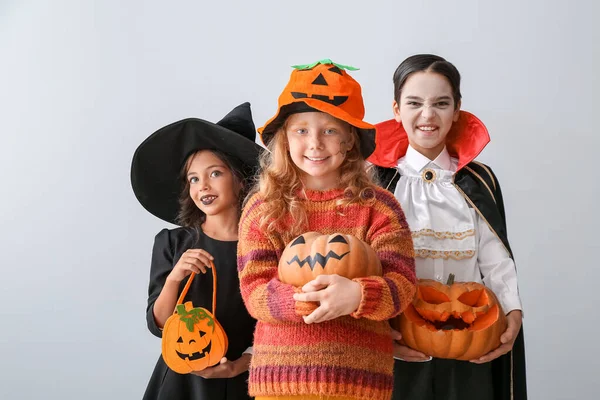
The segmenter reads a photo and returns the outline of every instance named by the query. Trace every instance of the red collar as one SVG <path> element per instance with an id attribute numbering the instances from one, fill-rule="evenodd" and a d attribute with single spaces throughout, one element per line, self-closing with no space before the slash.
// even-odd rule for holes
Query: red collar
<path id="1" fill-rule="evenodd" d="M 451 155 L 458 158 L 458 170 L 459 170 L 477 157 L 489 142 L 490 140 L 489 134 L 483 122 L 469 112 L 464 111 L 460 111 L 459 120 L 453 124 L 449 133 L 446 139 L 446 147 Z M 394 119 L 375 124 L 377 129 L 376 138 L 376 148 L 374 152 L 368 159 L 368 161 L 378 166 L 390 168 L 396 166 L 399 159 L 405 155 L 409 144 L 407 134 L 402 125 Z"/>

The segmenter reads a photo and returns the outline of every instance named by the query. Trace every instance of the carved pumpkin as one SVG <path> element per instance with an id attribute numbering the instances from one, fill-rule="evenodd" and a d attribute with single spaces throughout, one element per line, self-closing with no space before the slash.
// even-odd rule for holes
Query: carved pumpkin
<path id="1" fill-rule="evenodd" d="M 224 330 L 214 316 L 216 312 L 216 269 L 211 262 L 213 274 L 213 306 L 212 313 L 202 307 L 194 308 L 191 302 L 181 303 L 188 291 L 195 274 L 191 274 L 177 302 L 175 313 L 168 318 L 164 326 L 162 336 L 162 355 L 165 362 L 173 371 L 182 374 L 199 371 L 211 366 L 217 365 L 227 352 L 228 344 L 228 339 Z"/>
<path id="2" fill-rule="evenodd" d="M 402 314 L 394 320 L 394 326 L 402 333 L 402 342 L 409 347 L 434 357 L 464 360 L 476 359 L 496 348 L 500 345 L 500 337 L 507 327 L 506 317 L 494 293 L 483 284 L 472 282 L 454 282 L 452 274 L 447 285 L 433 280 L 419 280 L 415 298 Z"/>
<path id="3" fill-rule="evenodd" d="M 292 240 L 285 248 L 280 259 L 278 272 L 280 281 L 300 287 L 322 274 L 336 274 L 351 279 L 374 275 L 381 276 L 382 272 L 381 264 L 376 254 L 369 245 L 352 235 L 337 233 L 326 235 L 316 232 L 309 232 L 301 235 Z"/>

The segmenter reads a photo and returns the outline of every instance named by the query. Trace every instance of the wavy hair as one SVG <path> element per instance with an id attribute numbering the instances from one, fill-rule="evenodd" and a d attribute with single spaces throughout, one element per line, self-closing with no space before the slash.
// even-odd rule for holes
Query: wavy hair
<path id="1" fill-rule="evenodd" d="M 304 186 L 301 177 L 302 172 L 294 163 L 288 151 L 288 142 L 286 133 L 287 121 L 277 131 L 267 146 L 269 151 L 262 153 L 260 159 L 260 172 L 258 180 L 251 193 L 260 193 L 265 203 L 265 209 L 260 222 L 261 228 L 272 234 L 277 234 L 287 241 L 296 236 L 305 232 L 308 226 L 308 220 L 303 203 Z M 374 190 L 375 185 L 372 172 L 366 170 L 366 162 L 360 151 L 360 140 L 356 129 L 352 125 L 350 131 L 354 144 L 351 149 L 347 152 L 344 160 L 340 167 L 340 188 L 344 188 L 345 196 L 337 202 L 337 212 L 343 214 L 343 208 L 356 203 L 371 203 L 374 199 Z M 291 219 L 289 226 L 285 222 L 287 218 Z"/>

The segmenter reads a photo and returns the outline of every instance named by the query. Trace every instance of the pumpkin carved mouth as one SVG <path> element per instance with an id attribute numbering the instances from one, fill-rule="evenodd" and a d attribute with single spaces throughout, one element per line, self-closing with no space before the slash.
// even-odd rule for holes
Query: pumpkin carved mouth
<path id="1" fill-rule="evenodd" d="M 177 354 L 181 359 L 186 360 L 192 361 L 204 358 L 206 356 L 210 353 L 211 349 L 212 341 L 208 343 L 208 345 L 200 352 L 196 352 L 189 354 L 180 353 L 179 351 L 175 350 Z"/>
<path id="2" fill-rule="evenodd" d="M 497 319 L 499 310 L 498 305 L 489 306 L 490 302 L 489 296 L 485 290 L 477 289 L 466 292 L 462 294 L 453 302 L 446 294 L 428 286 L 419 286 L 416 301 L 408 307 L 412 310 L 407 310 L 411 315 L 418 325 L 425 326 L 431 331 L 444 330 L 478 330 L 486 328 Z M 431 304 L 437 306 L 436 308 L 431 308 Z"/>
<path id="3" fill-rule="evenodd" d="M 318 263 L 324 268 L 330 258 L 340 260 L 350 252 L 346 252 L 340 255 L 339 255 L 332 251 L 329 251 L 325 256 L 317 252 L 314 256 L 310 255 L 301 260 L 297 255 L 287 262 L 288 265 L 290 265 L 296 261 L 301 269 L 304 265 L 304 264 L 308 264 L 311 270 L 311 272 Z"/>
<path id="4" fill-rule="evenodd" d="M 315 99 L 331 104 L 335 106 L 339 106 L 343 104 L 348 100 L 348 96 L 334 96 L 331 99 L 329 96 L 323 95 L 313 94 L 309 96 L 307 93 L 295 92 L 290 92 L 294 99 L 299 99 L 306 98 Z"/>

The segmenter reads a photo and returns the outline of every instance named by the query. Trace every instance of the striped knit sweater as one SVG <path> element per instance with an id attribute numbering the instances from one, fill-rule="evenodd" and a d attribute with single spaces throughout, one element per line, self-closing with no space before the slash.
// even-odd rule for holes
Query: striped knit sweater
<path id="1" fill-rule="evenodd" d="M 341 209 L 335 203 L 345 195 L 341 189 L 326 191 L 307 191 L 307 199 L 304 203 L 308 218 L 308 231 L 317 231 L 326 234 L 338 232 L 353 235 L 371 245 L 381 261 L 384 276 L 355 279 L 362 287 L 362 298 L 358 309 L 352 314 L 321 323 L 306 324 L 296 310 L 297 302 L 292 298 L 296 288 L 278 281 L 278 261 L 286 245 L 279 235 L 269 234 L 259 227 L 264 203 L 259 193 L 251 197 L 243 211 L 240 223 L 238 251 L 238 268 L 242 296 L 251 315 L 258 320 L 254 338 L 254 353 L 250 368 L 249 391 L 252 396 L 314 395 L 347 396 L 358 399 L 390 399 L 393 383 L 393 345 L 387 320 L 399 314 L 411 301 L 416 289 L 416 282 L 412 238 L 401 207 L 392 194 L 380 188 L 375 188 L 375 203 L 368 205 L 354 204 Z"/>

